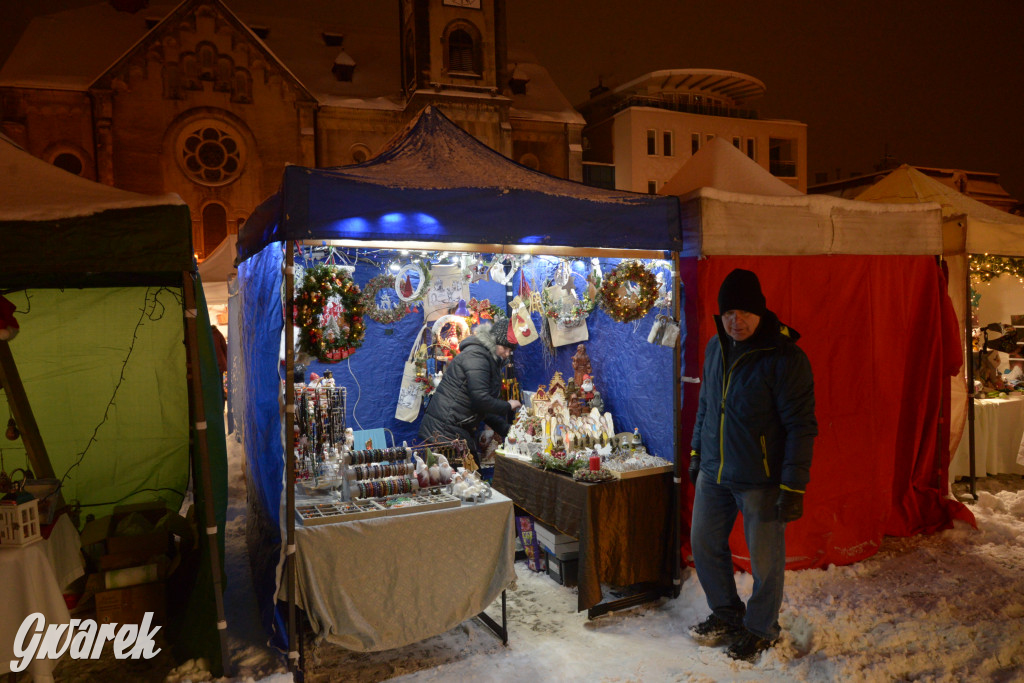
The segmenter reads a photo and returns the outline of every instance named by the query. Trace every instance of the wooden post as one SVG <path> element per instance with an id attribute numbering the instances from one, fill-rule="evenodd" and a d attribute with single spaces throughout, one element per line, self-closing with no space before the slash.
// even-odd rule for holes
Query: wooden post
<path id="1" fill-rule="evenodd" d="M 0 382 L 6 394 L 7 400 L 21 436 L 33 474 L 38 478 L 56 478 L 51 464 L 17 369 L 8 341 L 0 341 Z"/>
<path id="2" fill-rule="evenodd" d="M 284 272 L 285 302 L 284 338 L 286 359 L 284 384 L 285 426 L 284 452 L 286 509 L 285 581 L 287 586 L 288 612 L 287 617 L 288 639 L 288 666 L 290 671 L 301 671 L 296 623 L 295 524 L 295 438 L 294 431 L 295 417 L 294 378 L 294 259 L 295 241 L 287 241 Z"/>
<path id="3" fill-rule="evenodd" d="M 673 443 L 674 462 L 673 498 L 670 510 L 673 517 L 671 525 L 672 536 L 673 597 L 678 597 L 681 591 L 681 559 L 680 530 L 681 500 L 680 490 L 684 477 L 682 463 L 685 456 L 681 441 L 681 410 L 682 336 L 683 322 L 681 318 L 681 293 L 679 268 L 680 252 L 670 252 L 672 283 L 673 318 L 680 326 L 680 333 L 677 337 L 673 351 Z"/>
<path id="4" fill-rule="evenodd" d="M 209 452 L 206 438 L 207 426 L 201 375 L 198 346 L 196 290 L 196 272 L 183 271 L 184 314 L 186 355 L 189 368 L 192 420 L 196 436 L 195 441 L 196 455 L 199 461 L 199 476 L 205 495 L 202 513 L 209 547 L 210 569 L 215 603 L 224 677 L 229 675 L 229 653 L 226 635 L 226 623 L 221 582 L 221 566 L 209 458 Z"/>

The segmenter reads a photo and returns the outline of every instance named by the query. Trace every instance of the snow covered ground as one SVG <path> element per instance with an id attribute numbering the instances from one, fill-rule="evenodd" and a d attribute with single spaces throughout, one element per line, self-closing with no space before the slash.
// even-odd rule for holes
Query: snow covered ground
<path id="1" fill-rule="evenodd" d="M 591 621 L 575 611 L 576 593 L 517 563 L 518 585 L 508 592 L 509 647 L 473 619 L 451 631 L 399 650 L 376 653 L 352 653 L 333 646 L 306 647 L 306 680 L 315 683 L 339 681 L 546 681 L 890 681 L 1024 681 L 1024 480 L 1019 475 L 979 480 L 979 501 L 966 499 L 978 521 L 978 530 L 963 526 L 930 536 L 886 539 L 879 554 L 857 565 L 788 573 L 785 599 L 780 617 L 784 638 L 755 665 L 731 661 L 721 648 L 698 647 L 686 634 L 686 628 L 707 614 L 704 596 L 692 570 L 687 570 L 679 599 L 662 601 Z M 244 544 L 245 508 L 240 446 L 229 436 L 230 502 L 227 541 L 229 586 L 225 597 L 233 671 L 220 683 L 282 683 L 293 680 L 278 654 L 267 648 L 256 617 Z M 212 680 L 203 663 L 188 662 L 176 668 L 163 658 L 131 668 L 132 679 L 173 683 Z M 88 670 L 62 660 L 56 680 L 106 680 L 94 662 Z M 742 596 L 750 595 L 751 576 L 740 573 L 738 580 Z M 500 603 L 487 610 L 499 618 Z"/>

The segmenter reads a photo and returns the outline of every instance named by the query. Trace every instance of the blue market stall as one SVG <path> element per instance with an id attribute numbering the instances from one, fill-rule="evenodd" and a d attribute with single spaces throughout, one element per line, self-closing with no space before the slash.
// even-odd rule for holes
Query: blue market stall
<path id="1" fill-rule="evenodd" d="M 528 278 L 544 283 L 559 260 L 613 267 L 623 259 L 659 260 L 666 273 L 673 315 L 678 320 L 681 295 L 675 269 L 682 246 L 677 198 L 603 190 L 552 177 L 518 165 L 482 144 L 429 106 L 374 159 L 354 166 L 321 169 L 287 166 L 279 191 L 256 209 L 239 234 L 238 243 L 242 375 L 245 399 L 242 413 L 249 509 L 249 550 L 263 624 L 275 643 L 296 659 L 294 580 L 295 517 L 293 468 L 284 466 L 293 450 L 292 382 L 295 353 L 290 327 L 294 310 L 293 277 L 297 253 L 300 266 L 311 266 L 324 256 L 349 263 L 354 282 L 363 287 L 381 269 L 369 256 L 383 251 L 417 250 L 446 255 L 465 253 L 532 257 Z M 651 453 L 676 461 L 681 369 L 678 342 L 674 348 L 646 342 L 657 310 L 634 322 L 622 324 L 596 308 L 590 315 L 590 356 L 604 379 L 601 388 L 604 400 L 616 417 L 616 429 L 638 427 Z M 318 374 L 330 368 L 338 385 L 345 386 L 349 397 L 345 424 L 362 429 L 382 428 L 392 433 L 393 444 L 415 439 L 417 424 L 394 419 L 404 362 L 424 316 L 414 314 L 392 324 L 367 323 L 362 347 L 339 363 L 312 365 Z M 517 350 L 515 368 L 522 387 L 534 387 L 547 381 L 553 371 L 569 372 L 575 344 L 559 347 L 552 357 L 535 344 Z M 506 306 L 506 285 L 474 281 L 470 286 L 473 297 Z M 674 554 L 675 576 L 678 585 L 678 554 Z M 673 500 L 674 530 L 679 508 Z"/>

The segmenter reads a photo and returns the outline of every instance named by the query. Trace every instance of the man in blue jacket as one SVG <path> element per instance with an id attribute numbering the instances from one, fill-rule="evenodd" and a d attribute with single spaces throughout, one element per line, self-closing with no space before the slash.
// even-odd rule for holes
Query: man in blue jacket
<path id="1" fill-rule="evenodd" d="M 718 297 L 720 315 L 715 317 L 718 334 L 707 344 L 689 471 L 695 492 L 691 529 L 691 542 L 696 572 L 713 614 L 689 629 L 691 636 L 703 645 L 729 644 L 729 657 L 753 662 L 780 638 L 778 615 L 783 597 L 786 523 L 800 519 L 812 459 L 813 441 L 817 434 L 812 370 L 806 354 L 795 344 L 800 334 L 783 324 L 768 308 L 756 273 L 736 268 L 723 280 Z M 753 575 L 753 592 L 746 606 L 738 596 L 728 538 L 740 511 Z"/>

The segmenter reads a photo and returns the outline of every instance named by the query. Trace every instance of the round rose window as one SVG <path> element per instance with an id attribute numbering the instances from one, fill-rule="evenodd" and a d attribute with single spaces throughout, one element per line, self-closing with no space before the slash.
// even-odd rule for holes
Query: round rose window
<path id="1" fill-rule="evenodd" d="M 187 126 L 179 136 L 179 164 L 186 174 L 196 182 L 206 185 L 223 185 L 231 182 L 239 176 L 243 166 L 243 149 L 239 141 L 239 136 L 219 122 L 206 122 Z"/>

